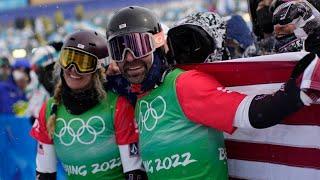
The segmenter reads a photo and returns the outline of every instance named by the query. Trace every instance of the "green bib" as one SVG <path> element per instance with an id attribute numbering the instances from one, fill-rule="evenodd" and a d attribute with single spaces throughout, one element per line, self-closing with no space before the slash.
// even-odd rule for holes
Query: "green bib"
<path id="1" fill-rule="evenodd" d="M 124 179 L 119 150 L 115 140 L 114 121 L 114 115 L 117 97 L 114 93 L 108 92 L 107 97 L 94 107 L 80 115 L 73 115 L 69 113 L 64 105 L 59 105 L 58 107 L 55 131 L 53 140 L 57 156 L 62 163 L 68 177 L 68 179 Z M 48 119 L 53 101 L 52 97 L 48 102 L 47 107 L 46 115 Z"/>
<path id="2" fill-rule="evenodd" d="M 176 91 L 176 79 L 184 71 L 177 69 L 169 73 L 161 86 L 158 87 L 137 101 L 135 114 L 139 129 L 140 135 L 139 141 L 140 141 L 141 156 L 148 175 L 149 179 L 172 179 L 176 180 L 179 179 L 183 180 L 190 179 L 202 179 L 219 180 L 228 179 L 227 164 L 223 134 L 214 129 L 198 124 L 192 122 L 185 116 L 178 101 Z"/>

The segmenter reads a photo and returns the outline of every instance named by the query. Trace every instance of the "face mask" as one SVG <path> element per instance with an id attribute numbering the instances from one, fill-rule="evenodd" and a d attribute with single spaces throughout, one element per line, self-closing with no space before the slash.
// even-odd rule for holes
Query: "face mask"
<path id="1" fill-rule="evenodd" d="M 259 50 L 259 52 L 260 50 L 262 54 L 269 54 L 273 52 L 276 40 L 276 39 L 272 36 L 265 38 L 260 41 L 257 43 Z"/>
<path id="2" fill-rule="evenodd" d="M 26 74 L 18 70 L 14 70 L 16 71 L 13 71 L 13 77 L 15 81 L 20 81 L 18 80 L 26 79 L 27 78 Z"/>
<path id="3" fill-rule="evenodd" d="M 257 22 L 259 27 L 262 31 L 263 32 L 268 34 L 273 32 L 273 27 L 272 20 L 273 16 L 271 12 L 269 10 L 269 6 L 266 6 L 256 11 L 257 17 Z"/>
<path id="4" fill-rule="evenodd" d="M 302 40 L 298 38 L 293 34 L 289 34 L 289 35 L 284 36 L 280 38 L 276 38 L 275 48 L 276 52 L 280 53 L 291 52 L 295 52 L 299 51 L 303 48 L 303 44 Z"/>

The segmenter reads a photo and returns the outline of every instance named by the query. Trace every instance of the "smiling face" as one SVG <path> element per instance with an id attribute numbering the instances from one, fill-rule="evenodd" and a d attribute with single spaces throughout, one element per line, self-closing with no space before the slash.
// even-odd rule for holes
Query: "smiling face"
<path id="1" fill-rule="evenodd" d="M 66 82 L 69 88 L 73 90 L 74 91 L 79 91 L 87 89 L 91 85 L 93 81 L 92 82 L 93 77 L 93 73 L 89 74 L 81 74 L 77 73 L 75 68 L 73 65 L 67 69 L 64 69 L 63 71 L 63 75 Z"/>
<path id="2" fill-rule="evenodd" d="M 143 82 L 143 81 L 146 77 L 152 65 L 152 54 L 146 56 L 139 59 L 134 59 L 133 55 L 128 51 L 127 52 L 125 58 L 123 61 L 124 62 L 118 62 L 118 65 L 121 72 L 127 80 L 131 83 L 135 84 L 139 84 Z"/>

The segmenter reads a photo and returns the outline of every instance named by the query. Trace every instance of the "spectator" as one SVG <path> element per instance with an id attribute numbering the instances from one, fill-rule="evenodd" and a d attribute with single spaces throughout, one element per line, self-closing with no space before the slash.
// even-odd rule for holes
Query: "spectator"
<path id="1" fill-rule="evenodd" d="M 196 13 L 188 16 L 179 21 L 168 32 L 168 37 L 167 41 L 170 50 L 168 54 L 179 64 L 192 63 L 201 63 L 205 61 L 209 62 L 225 60 L 230 58 L 228 51 L 225 47 L 226 29 L 226 23 L 218 14 L 210 12 L 203 13 Z"/>
<path id="2" fill-rule="evenodd" d="M 295 34 L 296 37 L 300 38 L 304 41 L 305 39 L 305 50 L 319 54 L 319 41 L 320 32 L 319 34 L 320 26 L 320 14 L 318 10 L 312 6 L 309 2 L 304 0 L 302 1 L 282 1 L 278 0 L 275 4 L 279 5 L 277 6 L 274 12 L 274 18 L 273 23 L 278 26 L 290 32 Z"/>
<path id="3" fill-rule="evenodd" d="M 32 69 L 31 73 L 34 73 L 35 79 L 33 79 L 33 86 L 30 90 L 31 97 L 29 99 L 28 110 L 27 108 L 26 116 L 30 117 L 32 124 L 37 117 L 38 119 L 39 112 L 41 107 L 43 103 L 47 101 L 49 97 L 53 95 L 54 85 L 57 83 L 54 81 L 53 74 L 54 64 L 58 59 L 60 50 L 62 46 L 62 42 L 59 43 L 51 43 L 55 46 L 48 45 L 37 48 L 33 54 L 31 61 Z"/>
<path id="4" fill-rule="evenodd" d="M 259 51 L 259 54 L 272 54 L 274 49 L 275 42 L 275 38 L 273 35 L 272 13 L 270 10 L 269 11 L 272 0 L 249 0 L 249 11 L 251 18 L 253 26 L 253 31 L 255 35 L 257 38 L 257 47 Z"/>
<path id="5" fill-rule="evenodd" d="M 238 15 L 233 15 L 227 19 L 227 27 L 226 42 L 226 46 L 227 46 L 231 56 L 231 59 L 256 56 L 257 55 L 257 51 L 254 40 L 253 35 L 246 23 L 242 17 Z"/>
<path id="6" fill-rule="evenodd" d="M 16 60 L 13 66 L 13 76 L 15 81 L 17 85 L 21 90 L 25 91 L 27 87 L 31 81 L 30 72 L 30 64 L 28 59 L 16 59 Z"/>
<path id="7" fill-rule="evenodd" d="M 0 113 L 13 114 L 17 114 L 21 115 L 24 114 L 27 99 L 25 94 L 24 92 L 24 88 L 26 87 L 28 80 L 28 76 L 24 70 L 24 66 L 23 65 L 24 63 L 17 62 L 14 66 L 13 68 L 8 66 L 6 70 L 8 72 L 10 72 L 8 78 L 4 81 L 0 81 Z"/>
<path id="8" fill-rule="evenodd" d="M 0 81 L 4 81 L 7 80 L 11 72 L 11 69 L 9 61 L 7 57 L 2 56 L 1 58 L 0 56 Z"/>
<path id="9" fill-rule="evenodd" d="M 171 46 L 169 53 L 170 58 L 174 58 L 177 64 L 211 62 L 225 60 L 233 58 L 252 56 L 256 51 L 254 44 L 253 38 L 246 24 L 240 16 L 232 16 L 227 22 L 227 27 L 225 20 L 215 13 L 211 12 L 205 12 L 201 13 L 196 13 L 188 16 L 179 21 L 174 27 L 169 30 L 168 35 L 168 45 Z M 194 52 L 191 51 L 193 48 Z"/>

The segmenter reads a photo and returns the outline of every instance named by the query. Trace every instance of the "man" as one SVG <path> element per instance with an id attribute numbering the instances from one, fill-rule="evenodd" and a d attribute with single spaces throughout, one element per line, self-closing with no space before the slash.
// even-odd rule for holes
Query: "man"
<path id="1" fill-rule="evenodd" d="M 293 23 L 287 23 L 287 21 L 290 22 L 292 19 L 292 12 L 295 12 L 297 15 L 299 10 L 300 11 L 303 9 L 296 7 L 297 6 L 291 8 L 290 6 L 285 7 L 285 6 L 280 4 L 286 3 L 289 1 L 287 0 L 275 0 L 271 3 L 270 8 L 270 12 L 273 13 L 274 37 L 275 35 L 276 41 L 274 51 L 278 53 L 293 52 L 301 51 L 303 48 L 303 40 L 301 37 L 297 37 L 297 36 L 294 32 L 297 28 L 295 24 Z M 288 8 L 291 9 L 289 14 L 288 11 Z M 278 7 L 281 5 L 280 9 Z"/>
<path id="2" fill-rule="evenodd" d="M 16 114 L 23 115 L 25 108 L 27 100 L 24 90 L 24 89 L 29 81 L 28 70 L 28 65 L 25 61 L 19 60 L 17 60 L 13 66 L 11 69 L 11 67 L 7 67 L 8 72 L 5 72 L 5 76 L 9 76 L 4 81 L 0 81 L 0 113 L 11 114 Z"/>
<path id="3" fill-rule="evenodd" d="M 276 35 L 294 34 L 298 39 L 302 39 L 305 44 L 305 50 L 311 52 L 317 53 L 319 57 L 319 46 L 320 32 L 319 34 L 320 26 L 320 14 L 318 10 L 311 4 L 307 0 L 295 1 L 275 0 L 273 4 L 274 11 L 273 16 L 273 22 L 275 29 Z M 296 44 L 295 42 L 290 44 Z"/>
<path id="4" fill-rule="evenodd" d="M 58 58 L 62 46 L 62 42 L 55 42 L 48 45 L 39 47 L 33 52 L 31 60 L 31 64 L 32 68 L 30 73 L 33 77 L 28 90 L 30 95 L 28 107 L 25 115 L 29 116 L 33 125 L 34 120 L 38 117 L 42 104 L 48 100 L 50 96 L 52 96 L 54 92 L 54 86 L 56 83 L 55 79 L 53 76 L 54 65 Z"/>
<path id="5" fill-rule="evenodd" d="M 216 161 L 225 161 L 226 157 L 224 148 L 213 146 L 211 142 L 215 141 L 216 130 L 232 133 L 236 127 L 247 128 L 266 128 L 277 124 L 286 116 L 300 109 L 303 105 L 312 103 L 311 99 L 297 87 L 295 79 L 298 73 L 294 74 L 287 82 L 282 89 L 271 95 L 248 96 L 227 90 L 217 81 L 212 77 L 194 70 L 185 72 L 179 69 L 172 69 L 167 65 L 164 50 L 164 38 L 160 23 L 152 12 L 142 7 L 133 6 L 124 8 L 114 14 L 107 27 L 107 37 L 109 45 L 109 53 L 111 58 L 116 61 L 123 76 L 132 84 L 132 88 L 139 96 L 136 106 L 135 115 L 139 127 L 141 156 L 150 179 L 160 179 L 164 177 L 168 179 L 228 179 L 227 167 Z M 313 59 L 314 55 L 310 55 L 304 59 Z"/>

